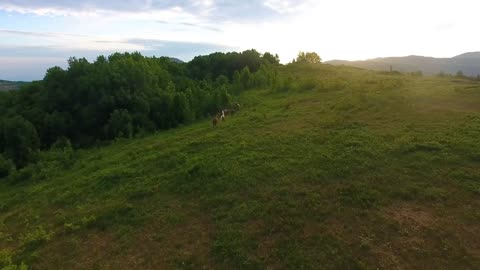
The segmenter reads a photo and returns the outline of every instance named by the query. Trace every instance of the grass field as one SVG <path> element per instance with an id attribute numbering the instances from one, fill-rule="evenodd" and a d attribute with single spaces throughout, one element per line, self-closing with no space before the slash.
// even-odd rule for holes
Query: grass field
<path id="1" fill-rule="evenodd" d="M 27 264 L 30 269 L 448 269 L 480 269 L 480 83 L 461 79 L 380 74 L 359 69 L 321 65 L 283 67 L 281 72 L 291 80 L 276 91 L 267 89 L 251 90 L 238 97 L 242 110 L 213 129 L 209 120 L 142 138 L 118 141 L 108 146 L 69 153 L 57 152 L 43 153 L 39 163 L 16 173 L 13 180 L 0 182 L 0 266 Z"/>

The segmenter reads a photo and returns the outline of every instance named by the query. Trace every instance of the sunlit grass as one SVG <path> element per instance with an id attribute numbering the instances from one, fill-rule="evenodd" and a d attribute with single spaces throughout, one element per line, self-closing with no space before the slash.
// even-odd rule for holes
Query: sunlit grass
<path id="1" fill-rule="evenodd" d="M 243 110 L 213 129 L 208 120 L 142 138 L 117 141 L 106 147 L 77 151 L 73 155 L 73 163 L 67 162 L 71 157 L 56 156 L 50 163 L 47 152 L 40 163 L 17 173 L 15 183 L 0 183 L 0 249 L 8 253 L 16 264 L 23 262 L 35 269 L 199 269 L 203 268 L 238 269 L 290 268 L 295 269 L 415 268 L 451 268 L 472 269 L 480 267 L 478 251 L 480 175 L 480 107 L 471 105 L 480 102 L 479 84 L 466 80 L 381 74 L 346 67 L 314 66 L 285 66 L 280 73 L 291 81 L 279 88 L 250 90 L 238 98 Z"/>

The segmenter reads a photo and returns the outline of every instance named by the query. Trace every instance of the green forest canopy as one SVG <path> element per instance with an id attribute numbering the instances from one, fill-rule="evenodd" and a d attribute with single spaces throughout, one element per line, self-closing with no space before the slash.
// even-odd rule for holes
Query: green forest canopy
<path id="1" fill-rule="evenodd" d="M 116 53 L 107 57 L 99 56 L 92 64 L 84 58 L 72 58 L 68 60 L 68 69 L 57 67 L 48 69 L 43 80 L 24 85 L 19 91 L 5 92 L 0 93 L 0 153 L 15 163 L 17 167 L 22 167 L 35 160 L 35 153 L 40 149 L 47 149 L 58 140 L 67 138 L 76 147 L 91 146 L 100 141 L 107 141 L 119 137 L 130 137 L 136 134 L 168 129 L 214 114 L 230 105 L 232 96 L 252 87 L 268 86 L 274 84 L 276 79 L 275 65 L 279 65 L 279 56 L 268 53 L 261 54 L 253 49 L 242 52 L 220 53 L 196 57 L 188 63 L 173 62 L 167 57 L 145 57 L 138 53 Z"/>

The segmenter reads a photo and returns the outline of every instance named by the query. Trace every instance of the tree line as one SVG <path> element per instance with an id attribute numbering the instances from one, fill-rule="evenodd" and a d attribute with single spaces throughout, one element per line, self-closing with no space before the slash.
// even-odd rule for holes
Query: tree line
<path id="1" fill-rule="evenodd" d="M 268 53 L 261 54 L 253 49 L 242 52 L 220 53 L 196 57 L 188 63 L 177 63 L 166 57 L 145 57 L 138 53 L 116 53 L 107 57 L 101 56 L 91 63 L 84 58 L 70 58 L 66 69 L 55 67 L 48 69 L 43 80 L 23 85 L 19 91 L 0 92 L 0 179 L 3 165 L 13 163 L 18 169 L 36 160 L 38 150 L 51 148 L 55 143 L 67 141 L 76 147 L 86 147 L 121 137 L 131 137 L 137 134 L 146 133 L 173 128 L 214 114 L 231 104 L 233 96 L 253 87 L 263 87 L 275 85 L 277 74 L 275 66 L 279 65 L 279 56 Z"/>

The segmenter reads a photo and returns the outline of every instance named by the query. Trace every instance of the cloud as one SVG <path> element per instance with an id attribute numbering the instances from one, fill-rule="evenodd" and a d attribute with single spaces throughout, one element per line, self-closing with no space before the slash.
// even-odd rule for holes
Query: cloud
<path id="1" fill-rule="evenodd" d="M 180 17 L 192 19 L 187 22 L 196 22 L 200 21 L 216 22 L 220 21 L 227 22 L 231 21 L 235 22 L 247 20 L 265 20 L 279 15 L 293 12 L 303 7 L 313 0 L 301 0 L 297 1 L 287 0 L 263 0 L 265 1 L 251 0 L 238 1 L 234 0 L 124 0 L 120 1 L 114 0 L 2 0 L 0 4 L 0 10 L 15 12 L 26 14 L 34 14 L 44 16 L 102 16 L 115 15 L 124 17 L 135 18 L 154 19 L 164 21 L 176 20 Z"/>
<path id="2" fill-rule="evenodd" d="M 55 37 L 56 35 L 52 33 L 42 33 L 26 31 L 21 31 L 4 29 L 0 29 L 0 36 L 1 34 L 18 35 L 26 36 L 41 37 Z"/>
<path id="3" fill-rule="evenodd" d="M 298 12 L 306 9 L 314 3 L 314 1 L 306 0 L 308 1 L 303 1 L 281 0 L 266 0 L 264 3 L 265 6 L 275 11 L 280 14 L 286 14 Z"/>
<path id="4" fill-rule="evenodd" d="M 441 23 L 434 26 L 433 25 L 433 30 L 438 31 L 445 31 L 453 29 L 455 27 L 455 23 L 449 22 L 447 23 Z"/>
<path id="5" fill-rule="evenodd" d="M 29 36 L 34 37 L 48 38 L 67 37 L 89 37 L 85 35 L 72 34 L 68 33 L 44 32 L 23 31 L 7 29 L 0 29 L 0 35 L 4 34 L 13 35 Z"/>
<path id="6" fill-rule="evenodd" d="M 215 52 L 223 52 L 230 51 L 239 50 L 239 48 L 218 44 L 209 43 L 193 42 L 185 42 L 164 40 L 150 39 L 130 39 L 125 41 L 125 43 L 135 45 L 140 45 L 145 48 L 141 51 L 146 55 L 155 56 L 170 56 L 178 58 L 182 60 L 187 61 L 198 55 L 202 55 L 209 54 Z"/>

